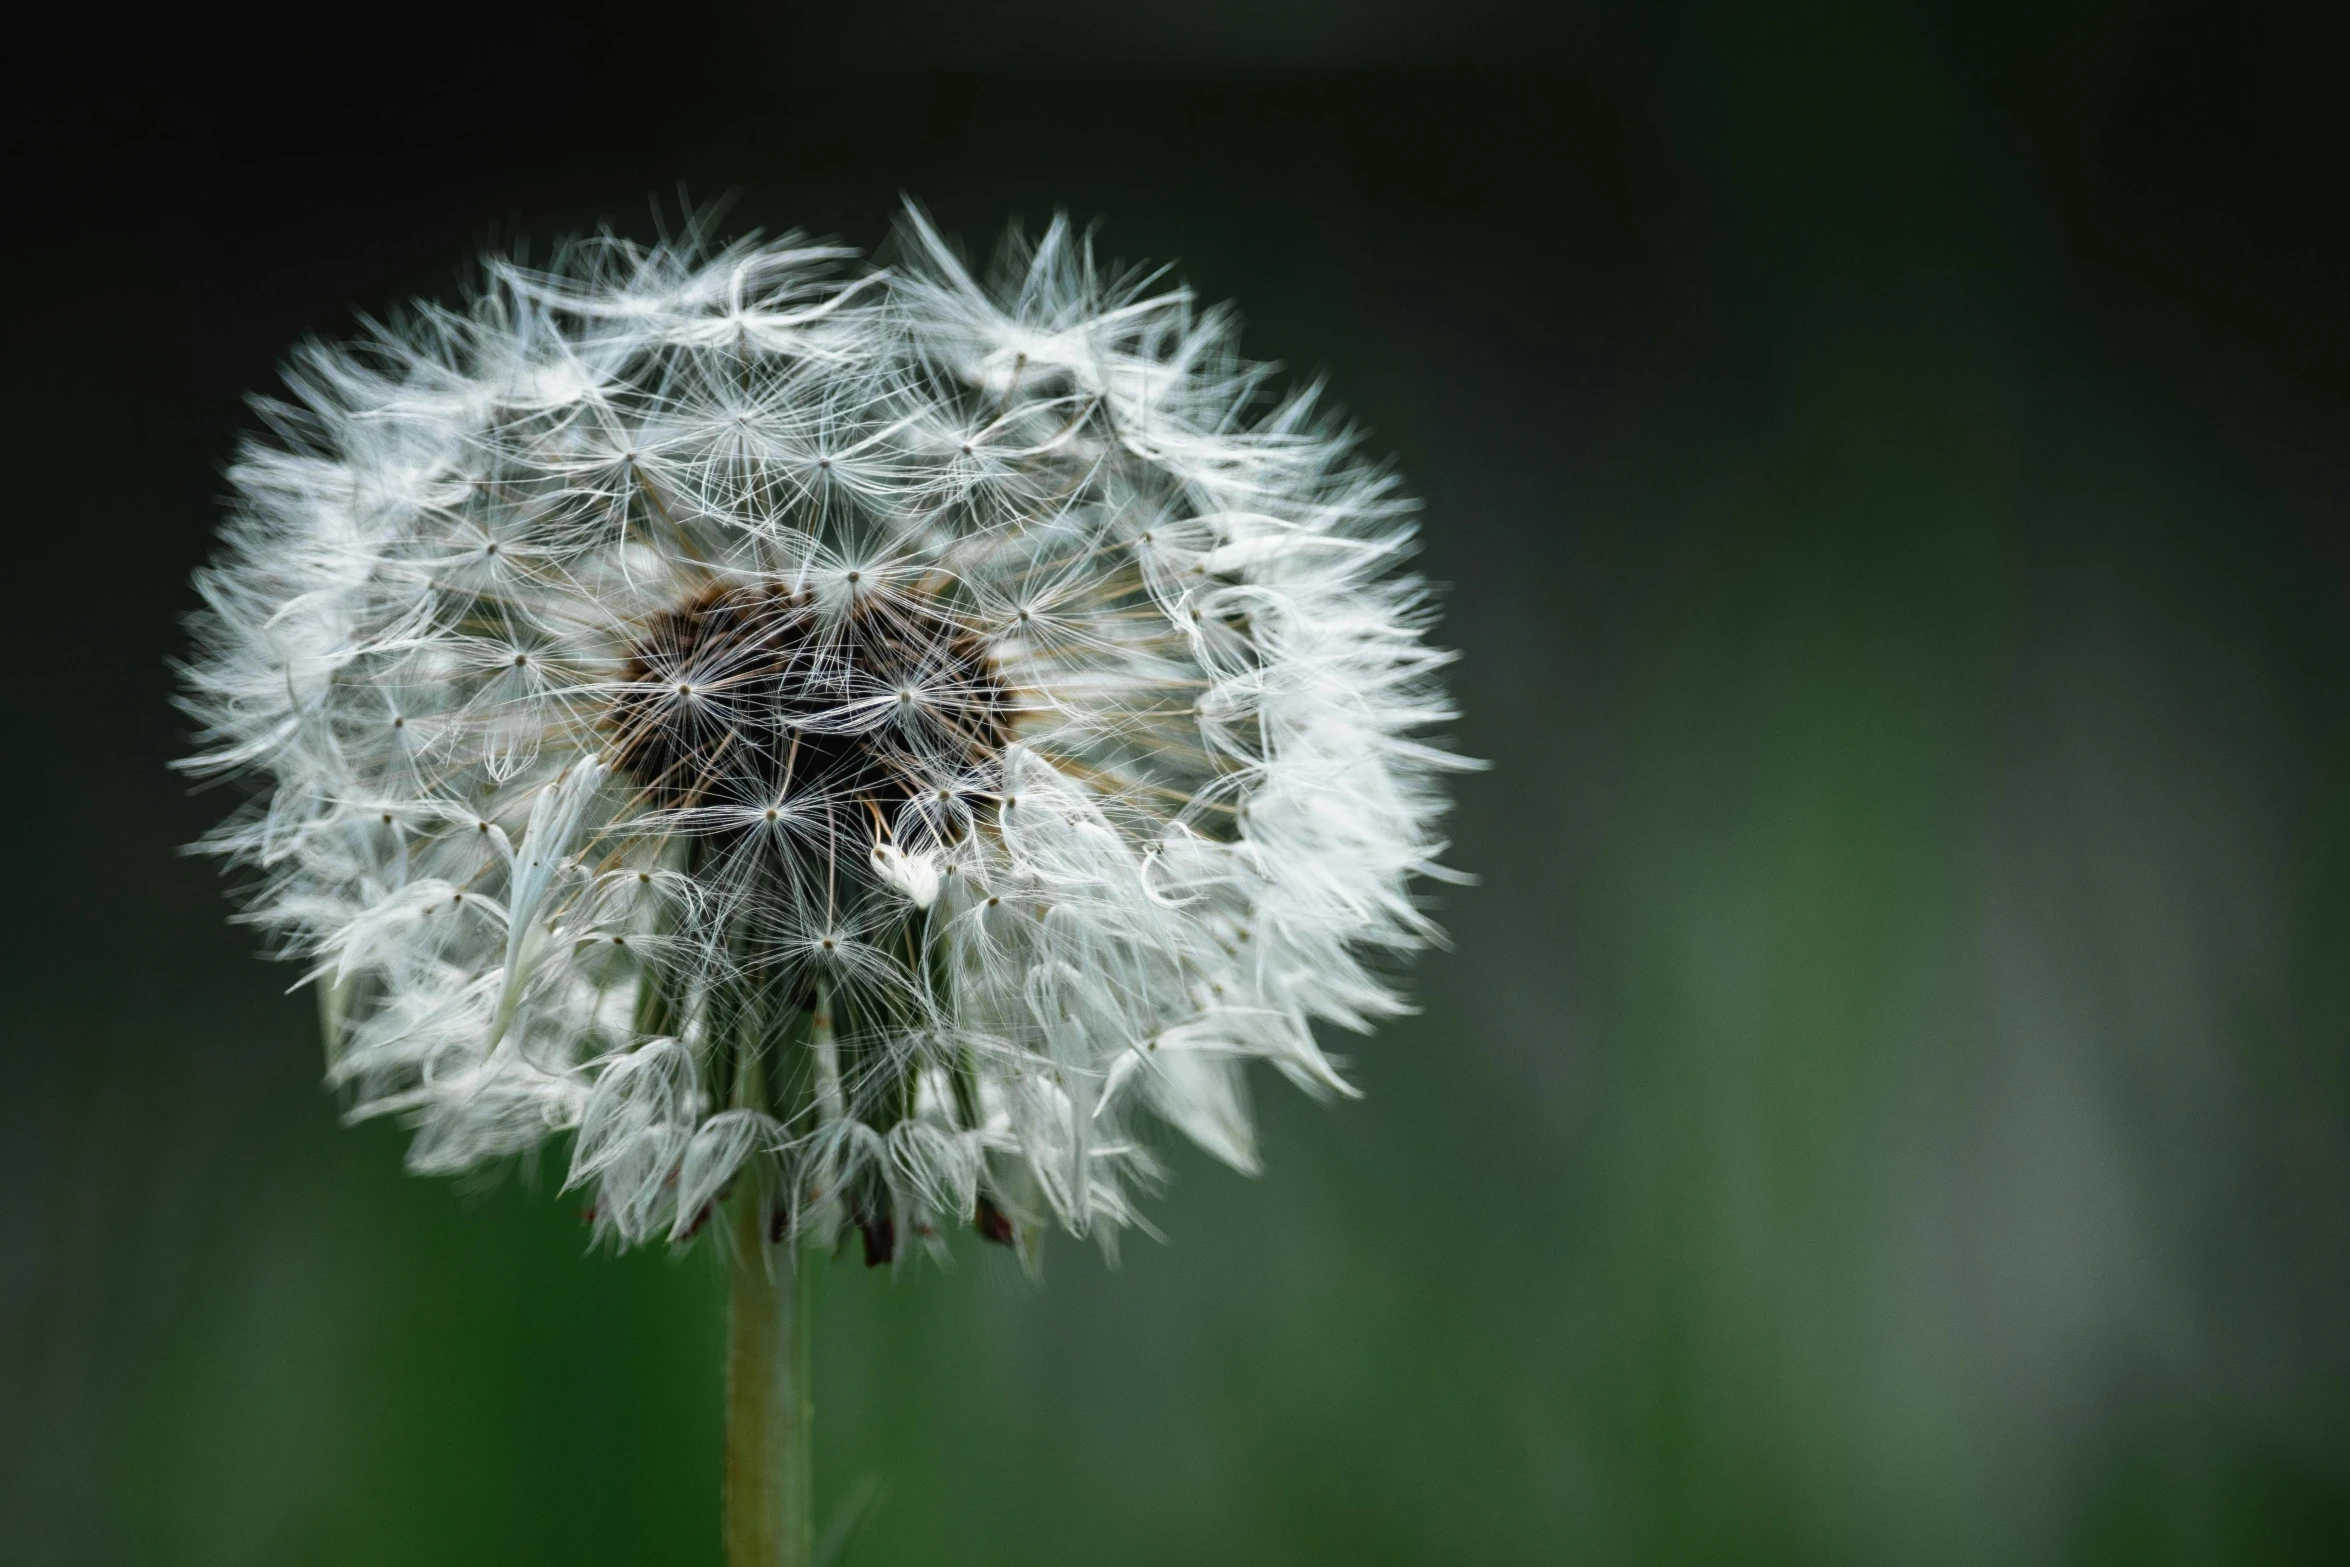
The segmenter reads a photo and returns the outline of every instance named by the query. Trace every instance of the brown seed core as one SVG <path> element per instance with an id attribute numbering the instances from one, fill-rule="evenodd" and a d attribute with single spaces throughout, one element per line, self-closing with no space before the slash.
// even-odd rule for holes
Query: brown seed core
<path id="1" fill-rule="evenodd" d="M 823 616 L 807 594 L 778 585 L 718 585 L 651 619 L 624 662 L 621 689 L 608 714 L 618 765 L 664 808 L 719 804 L 771 806 L 788 796 L 835 813 L 842 826 L 915 797 L 973 797 L 992 788 L 993 764 L 1011 737 L 1012 704 L 981 642 L 928 599 L 863 594 L 839 617 Z"/>

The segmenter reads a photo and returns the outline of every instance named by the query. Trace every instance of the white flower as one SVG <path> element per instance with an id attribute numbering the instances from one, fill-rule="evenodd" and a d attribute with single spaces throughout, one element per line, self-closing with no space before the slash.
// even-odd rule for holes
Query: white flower
<path id="1" fill-rule="evenodd" d="M 203 726 L 198 771 L 255 773 L 270 786 L 206 845 L 259 871 L 249 918 L 277 932 L 323 993 L 331 1077 L 365 1114 L 408 1118 L 416 1169 L 456 1170 L 524 1151 L 567 1128 L 601 1228 L 623 1240 L 690 1236 L 722 1193 L 754 1180 L 780 1236 L 862 1226 L 871 1259 L 958 1220 L 1000 1239 L 1046 1220 L 1111 1234 L 1154 1168 L 1133 1127 L 1147 1110 L 1243 1169 L 1255 1158 L 1241 1072 L 1261 1057 L 1306 1087 L 1345 1090 L 1310 1025 L 1362 1028 L 1400 1004 L 1373 964 L 1434 937 L 1411 883 L 1437 870 L 1438 774 L 1462 763 L 1419 737 L 1449 718 L 1420 582 L 1399 572 L 1411 506 L 1301 394 L 1259 407 L 1267 369 L 1236 357 L 1231 318 L 1132 282 L 1107 283 L 1061 221 L 983 288 L 914 215 L 898 269 L 793 244 L 573 245 L 542 272 L 498 261 L 465 309 L 428 307 L 348 348 L 307 347 L 231 473 L 240 502 L 202 590 L 186 703 Z"/>

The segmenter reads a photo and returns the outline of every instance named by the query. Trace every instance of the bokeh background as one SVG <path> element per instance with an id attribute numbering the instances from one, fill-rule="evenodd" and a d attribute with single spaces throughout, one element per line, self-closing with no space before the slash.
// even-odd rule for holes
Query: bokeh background
<path id="1" fill-rule="evenodd" d="M 229 926 L 211 867 L 173 854 L 226 807 L 165 773 L 183 743 L 168 672 L 244 409 L 292 340 L 457 284 L 471 252 L 736 192 L 731 223 L 879 241 L 904 190 L 982 253 L 1009 217 L 1099 216 L 1106 253 L 1174 261 L 1205 296 L 1242 301 L 1255 354 L 1321 372 L 1426 500 L 1426 570 L 1447 585 L 1464 748 L 1495 763 L 1459 789 L 1452 949 L 1418 966 L 1422 1015 L 1347 1047 L 1367 1100 L 1325 1108 L 1266 1084 L 1267 1175 L 1251 1182 L 1191 1155 L 1119 1269 L 1064 1243 L 1036 1285 L 968 1246 L 951 1272 L 827 1270 L 819 1321 L 819 1485 L 828 1513 L 879 1489 L 852 1563 L 2278 1563 L 2338 1560 L 2350 1535 L 2350 276 L 2337 23 L 2283 5 L 1992 0 L 1963 4 L 1058 3 L 501 9 L 429 2 L 283 22 L 66 16 L 76 40 L 13 65 L 0 397 L 6 838 L 0 880 L 0 1557 L 19 1563 L 716 1563 L 720 1294 L 707 1256 L 592 1256 L 559 1165 L 483 1190 L 404 1177 L 395 1128 L 339 1128 L 303 998 Z"/>

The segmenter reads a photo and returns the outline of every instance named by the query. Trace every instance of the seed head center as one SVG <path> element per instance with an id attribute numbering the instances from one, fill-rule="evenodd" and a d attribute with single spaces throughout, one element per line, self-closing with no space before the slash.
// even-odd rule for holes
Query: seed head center
<path id="1" fill-rule="evenodd" d="M 626 656 L 607 720 L 618 765 L 661 806 L 764 805 L 798 797 L 844 826 L 909 800 L 983 794 L 1010 733 L 1011 703 L 984 643 L 932 598 L 908 594 L 859 596 L 844 611 L 827 614 L 807 591 L 769 584 L 718 584 L 648 619 Z"/>

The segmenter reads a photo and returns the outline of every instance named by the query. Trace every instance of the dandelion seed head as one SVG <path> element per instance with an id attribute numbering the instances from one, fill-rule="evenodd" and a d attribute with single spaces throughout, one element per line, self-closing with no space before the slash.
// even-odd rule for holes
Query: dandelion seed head
<path id="1" fill-rule="evenodd" d="M 1306 392 L 1274 399 L 1227 316 L 1141 278 L 1110 279 L 1061 220 L 979 280 L 914 212 L 888 270 L 800 241 L 576 242 L 537 269 L 495 258 L 462 306 L 423 305 L 350 345 L 305 347 L 230 472 L 238 502 L 201 592 L 184 700 L 201 731 L 190 771 L 251 777 L 258 789 L 204 846 L 251 871 L 251 914 L 322 991 L 333 1081 L 361 1114 L 407 1120 L 418 1170 L 463 1171 L 565 1135 L 599 1230 L 621 1241 L 686 1240 L 742 1181 L 769 1195 L 776 1239 L 860 1230 L 872 1258 L 959 1221 L 998 1241 L 1050 1223 L 1111 1236 L 1157 1176 L 1143 1130 L 1155 1118 L 1242 1169 L 1255 1162 L 1243 1069 L 1263 1059 L 1309 1089 L 1347 1091 L 1312 1025 L 1362 1029 L 1398 1009 L 1389 960 L 1436 938 L 1414 884 L 1439 874 L 1442 775 L 1463 764 L 1428 738 L 1450 720 L 1425 588 L 1404 570 L 1413 507 Z"/>

